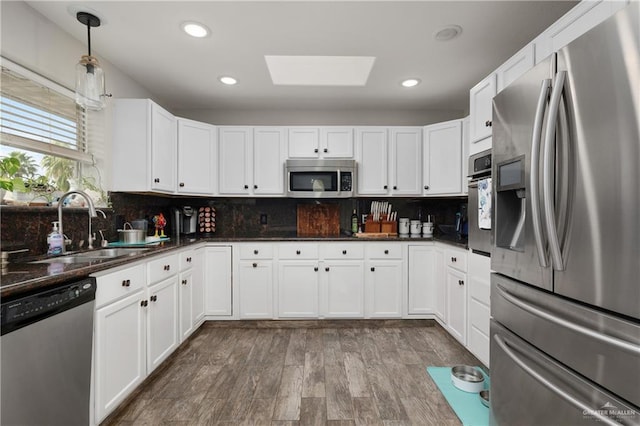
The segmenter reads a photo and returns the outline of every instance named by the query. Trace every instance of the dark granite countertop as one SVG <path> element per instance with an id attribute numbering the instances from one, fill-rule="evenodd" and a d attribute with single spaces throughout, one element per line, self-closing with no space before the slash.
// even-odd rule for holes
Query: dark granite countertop
<path id="1" fill-rule="evenodd" d="M 30 263 L 31 261 L 43 259 L 45 257 L 33 258 L 26 258 L 9 264 L 7 270 L 2 275 L 0 282 L 0 298 L 10 297 L 68 281 L 78 280 L 100 271 L 109 269 L 165 252 L 187 247 L 197 243 L 270 242 L 305 241 L 347 241 L 351 242 L 366 241 L 387 242 L 391 241 L 404 242 L 423 242 L 434 241 L 446 243 L 463 249 L 467 249 L 467 240 L 445 235 L 432 238 L 357 238 L 347 236 L 335 237 L 308 237 L 286 236 L 260 237 L 211 237 L 191 239 L 183 238 L 170 240 L 154 246 L 147 246 L 149 250 L 133 255 L 89 262 L 64 264 L 60 263 Z"/>

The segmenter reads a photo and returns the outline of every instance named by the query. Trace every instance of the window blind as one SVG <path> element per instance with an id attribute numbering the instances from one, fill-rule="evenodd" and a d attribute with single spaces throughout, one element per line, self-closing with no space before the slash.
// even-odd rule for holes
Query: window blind
<path id="1" fill-rule="evenodd" d="M 8 62 L 3 57 L 0 78 L 0 144 L 84 162 L 92 162 L 92 157 L 87 150 L 87 121 L 86 112 L 74 102 L 73 92 L 19 66 L 12 64 L 11 68 L 4 65 Z"/>

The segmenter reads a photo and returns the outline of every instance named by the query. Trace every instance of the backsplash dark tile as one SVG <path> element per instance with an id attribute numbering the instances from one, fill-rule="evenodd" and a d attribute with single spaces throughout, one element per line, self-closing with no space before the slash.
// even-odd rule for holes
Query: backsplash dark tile
<path id="1" fill-rule="evenodd" d="M 121 228 L 124 222 L 142 218 L 150 219 L 161 212 L 167 220 L 166 235 L 174 235 L 175 226 L 174 209 L 187 205 L 192 207 L 211 206 L 216 208 L 216 236 L 225 238 L 262 237 L 296 237 L 297 205 L 303 203 L 316 203 L 316 200 L 281 198 L 193 198 L 124 193 L 111 193 L 112 209 L 103 209 L 108 218 L 93 218 L 93 231 L 103 230 L 108 241 L 117 241 L 117 229 Z M 47 247 L 46 238 L 51 229 L 51 222 L 57 221 L 57 209 L 52 207 L 13 207 L 1 206 L 0 211 L 0 227 L 2 248 L 13 247 L 25 247 L 30 249 L 29 255 L 46 254 Z M 424 222 L 429 213 L 436 224 L 455 225 L 456 213 L 467 205 L 467 197 L 451 198 L 420 198 L 416 199 L 384 198 L 333 200 L 321 201 L 340 204 L 340 225 L 342 230 L 350 230 L 351 216 L 354 207 L 359 215 L 368 213 L 373 200 L 390 202 L 400 217 L 415 219 L 421 214 Z M 64 208 L 64 233 L 75 242 L 71 249 L 77 249 L 79 240 L 87 241 L 88 225 L 87 209 Z M 260 223 L 261 215 L 266 215 L 267 225 Z M 153 223 L 149 224 L 149 234 L 153 235 Z M 436 226 L 435 236 L 440 232 Z"/>

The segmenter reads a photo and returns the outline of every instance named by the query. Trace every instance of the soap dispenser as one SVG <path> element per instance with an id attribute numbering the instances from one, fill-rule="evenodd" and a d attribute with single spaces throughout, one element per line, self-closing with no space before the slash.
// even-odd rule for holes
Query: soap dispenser
<path id="1" fill-rule="evenodd" d="M 48 249 L 47 254 L 54 255 L 61 254 L 63 250 L 64 240 L 63 236 L 60 234 L 58 226 L 59 226 L 59 222 L 55 221 L 52 222 L 53 228 L 51 232 L 47 238 Z"/>

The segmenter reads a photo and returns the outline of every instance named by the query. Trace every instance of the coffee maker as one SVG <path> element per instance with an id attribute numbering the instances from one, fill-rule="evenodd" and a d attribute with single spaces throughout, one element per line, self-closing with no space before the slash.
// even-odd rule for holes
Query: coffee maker
<path id="1" fill-rule="evenodd" d="M 175 212 L 176 223 L 178 224 L 179 232 L 182 235 L 195 235 L 197 228 L 197 210 L 196 210 L 189 206 L 181 206 L 183 207 L 176 208 L 174 212 Z"/>

